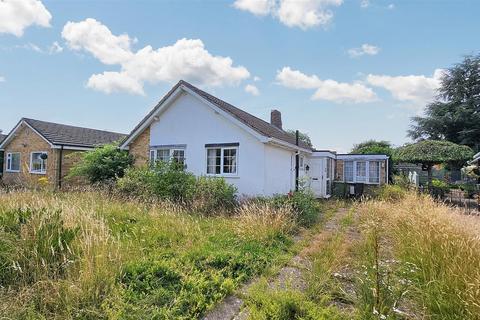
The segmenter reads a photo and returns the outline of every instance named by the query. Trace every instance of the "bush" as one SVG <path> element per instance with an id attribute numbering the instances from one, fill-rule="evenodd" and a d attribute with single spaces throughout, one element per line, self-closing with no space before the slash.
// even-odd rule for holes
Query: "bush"
<path id="1" fill-rule="evenodd" d="M 291 208 L 296 215 L 298 224 L 302 226 L 309 226 L 316 222 L 319 216 L 319 205 L 317 200 L 311 191 L 304 190 L 302 191 L 291 192 L 287 195 L 279 195 L 275 196 L 272 200 L 274 204 L 278 207 L 287 206 Z"/>
<path id="2" fill-rule="evenodd" d="M 395 201 L 403 199 L 406 195 L 407 194 L 407 190 L 398 185 L 385 185 L 380 188 L 378 192 L 378 196 L 381 200 L 390 201 Z"/>
<path id="3" fill-rule="evenodd" d="M 229 184 L 222 178 L 214 178 L 202 176 L 197 178 L 195 185 L 194 198 L 194 207 L 199 211 L 206 213 L 220 209 L 232 209 L 236 203 L 236 194 L 237 190 L 235 186 Z"/>
<path id="4" fill-rule="evenodd" d="M 117 181 L 117 186 L 120 191 L 126 194 L 144 198 L 155 197 L 159 199 L 183 203 L 202 213 L 210 213 L 217 210 L 233 208 L 236 203 L 236 188 L 232 185 L 228 184 L 223 178 L 200 177 L 196 178 L 193 174 L 185 171 L 182 165 L 175 162 L 166 163 L 164 162 L 158 162 L 154 168 L 145 167 L 141 168 L 132 168 L 127 170 L 125 176 Z"/>
<path id="5" fill-rule="evenodd" d="M 196 180 L 193 174 L 183 170 L 183 165 L 173 162 L 159 162 L 153 167 L 133 168 L 127 169 L 125 176 L 117 181 L 117 186 L 120 191 L 134 196 L 145 197 L 156 197 L 163 200 L 168 200 L 176 202 L 190 202 L 194 194 Z"/>
<path id="6" fill-rule="evenodd" d="M 446 182 L 442 180 L 437 179 L 433 179 L 432 182 L 432 187 L 444 190 L 446 190 L 450 189 L 450 185 Z"/>
<path id="7" fill-rule="evenodd" d="M 70 178 L 81 176 L 85 177 L 92 183 L 101 183 L 116 179 L 123 176 L 125 171 L 133 162 L 133 158 L 125 151 L 118 149 L 118 146 L 114 144 L 109 144 L 96 148 L 92 151 L 88 151 L 82 154 L 80 162 L 71 169 L 68 176 Z"/>

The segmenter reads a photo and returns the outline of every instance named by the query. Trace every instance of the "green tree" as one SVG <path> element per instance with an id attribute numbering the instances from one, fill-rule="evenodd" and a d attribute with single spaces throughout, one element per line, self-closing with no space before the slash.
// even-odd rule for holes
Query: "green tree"
<path id="1" fill-rule="evenodd" d="M 378 141 L 371 139 L 373 140 L 368 140 L 354 145 L 353 148 L 350 153 L 355 154 L 383 154 L 387 155 L 391 158 L 393 151 L 393 149 L 390 142 L 386 141 Z"/>
<path id="2" fill-rule="evenodd" d="M 79 162 L 69 172 L 69 177 L 82 176 L 86 177 L 91 183 L 105 182 L 106 181 L 115 179 L 123 176 L 126 169 L 133 164 L 133 158 L 126 151 L 120 150 L 116 144 L 108 144 L 94 149 L 94 150 L 83 153 Z"/>
<path id="3" fill-rule="evenodd" d="M 424 140 L 416 143 L 406 145 L 395 150 L 393 154 L 394 161 L 421 164 L 423 169 L 428 172 L 428 184 L 431 185 L 432 181 L 432 167 L 437 164 L 447 164 L 456 167 L 460 167 L 473 157 L 474 153 L 470 147 L 453 143 L 448 141 Z"/>
<path id="4" fill-rule="evenodd" d="M 309 146 L 312 147 L 313 145 L 309 136 L 307 133 L 299 132 L 299 140 Z M 296 130 L 294 130 L 288 129 L 287 132 L 288 133 L 291 135 L 296 136 Z"/>
<path id="5" fill-rule="evenodd" d="M 413 123 L 408 133 L 413 139 L 447 140 L 459 144 L 467 145 L 477 151 L 480 151 L 480 55 L 474 56 L 466 56 L 462 62 L 447 70 L 442 77 L 437 99 L 426 107 L 425 116 L 418 116 L 412 118 Z"/>

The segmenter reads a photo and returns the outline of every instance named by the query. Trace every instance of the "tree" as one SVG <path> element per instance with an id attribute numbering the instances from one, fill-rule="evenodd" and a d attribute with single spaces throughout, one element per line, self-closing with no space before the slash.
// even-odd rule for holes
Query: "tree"
<path id="1" fill-rule="evenodd" d="M 413 144 L 409 144 L 396 149 L 393 154 L 394 161 L 421 164 L 423 169 L 428 172 L 428 184 L 431 185 L 432 179 L 432 167 L 437 164 L 445 163 L 454 166 L 461 166 L 473 157 L 474 153 L 470 147 L 456 144 L 448 141 L 443 141 L 425 140 Z"/>
<path id="2" fill-rule="evenodd" d="M 467 145 L 477 151 L 480 151 L 480 55 L 474 56 L 466 56 L 462 62 L 445 71 L 442 77 L 437 99 L 426 107 L 425 117 L 418 116 L 412 118 L 413 123 L 408 133 L 413 139 L 447 140 L 459 144 Z"/>
<path id="3" fill-rule="evenodd" d="M 355 154 L 384 154 L 389 156 L 390 157 L 392 156 L 393 150 L 392 146 L 391 146 L 390 142 L 382 140 L 383 141 L 378 141 L 371 139 L 373 140 L 368 140 L 354 145 L 353 148 L 350 153 Z"/>
<path id="4" fill-rule="evenodd" d="M 82 176 L 86 177 L 91 183 L 105 182 L 106 181 L 115 179 L 123 176 L 126 169 L 133 164 L 133 158 L 126 151 L 120 150 L 116 144 L 108 144 L 83 153 L 79 162 L 79 163 L 72 168 L 69 173 L 68 177 Z"/>
<path id="5" fill-rule="evenodd" d="M 311 147 L 313 146 L 310 138 L 308 134 L 306 133 L 299 132 L 299 140 L 306 144 L 307 145 Z M 294 136 L 296 136 L 296 130 L 294 130 L 288 129 L 287 132 L 288 133 Z"/>

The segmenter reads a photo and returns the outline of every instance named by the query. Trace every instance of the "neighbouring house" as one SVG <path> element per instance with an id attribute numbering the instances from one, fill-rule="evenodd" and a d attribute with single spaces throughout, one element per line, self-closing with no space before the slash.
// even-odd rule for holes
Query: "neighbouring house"
<path id="1" fill-rule="evenodd" d="M 123 140 L 127 135 L 118 133 L 35 120 L 26 118 L 22 118 L 14 128 L 3 140 L 0 144 L 0 148 L 4 153 L 4 170 L 2 181 L 7 184 L 26 184 L 38 182 L 42 177 L 44 182 L 56 187 L 61 187 L 63 181 L 72 166 L 78 161 L 79 152 L 90 150 L 102 145 Z"/>
<path id="2" fill-rule="evenodd" d="M 0 179 L 3 174 L 3 158 L 4 160 L 3 152 L 4 151 L 0 150 Z M 2 132 L 0 129 L 0 145 L 6 137 L 6 135 L 2 134 Z"/>
<path id="3" fill-rule="evenodd" d="M 296 181 L 309 188 L 319 197 L 330 197 L 333 180 L 337 171 L 337 177 L 346 177 L 345 181 L 376 185 L 387 183 L 386 172 L 387 156 L 369 156 L 339 155 L 331 151 L 316 150 L 300 141 L 297 145 L 295 136 L 283 131 L 281 113 L 277 110 L 272 110 L 270 122 L 264 121 L 184 81 L 180 81 L 169 91 L 153 109 L 131 132 L 120 146 L 134 156 L 136 166 L 144 166 L 155 161 L 168 161 L 173 160 L 183 163 L 188 170 L 196 175 L 201 175 L 224 178 L 230 183 L 236 186 L 240 195 L 254 196 L 286 193 L 295 189 Z"/>

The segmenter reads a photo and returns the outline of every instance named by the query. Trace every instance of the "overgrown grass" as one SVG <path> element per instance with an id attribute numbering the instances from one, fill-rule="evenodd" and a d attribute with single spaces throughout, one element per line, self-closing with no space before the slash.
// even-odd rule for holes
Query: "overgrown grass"
<path id="1" fill-rule="evenodd" d="M 359 278 L 360 306 L 364 319 L 381 317 L 394 318 L 463 319 L 480 319 L 480 239 L 478 235 L 480 230 L 480 222 L 477 217 L 464 216 L 449 207 L 434 202 L 430 197 L 410 194 L 394 201 L 373 201 L 362 204 L 359 208 L 364 241 L 358 249 Z"/>
<path id="2" fill-rule="evenodd" d="M 62 193 L 32 192 L 24 191 L 0 195 L 0 318 L 17 319 L 37 318 L 42 319 L 188 319 L 197 318 L 248 279 L 290 255 L 293 233 L 297 230 L 295 214 L 287 207 L 273 207 L 267 203 L 245 204 L 230 216 L 205 216 L 186 211 L 179 206 L 166 203 L 146 203 L 133 200 L 120 200 L 95 192 Z"/>

